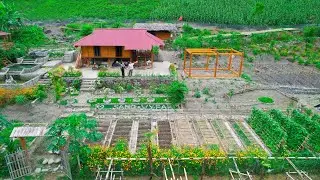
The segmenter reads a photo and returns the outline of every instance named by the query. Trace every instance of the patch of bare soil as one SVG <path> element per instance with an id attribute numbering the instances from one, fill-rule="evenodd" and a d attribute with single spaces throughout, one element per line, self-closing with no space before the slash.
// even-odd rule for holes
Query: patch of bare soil
<path id="1" fill-rule="evenodd" d="M 312 88 L 320 88 L 320 71 L 313 67 L 300 65 L 296 63 L 292 63 L 288 61 L 274 62 L 275 61 L 270 59 L 267 61 L 256 61 L 253 65 L 254 70 L 253 74 L 257 81 L 263 84 L 271 86 L 289 86 L 293 87 Z"/>
<path id="2" fill-rule="evenodd" d="M 13 105 L 7 106 L 1 110 L 2 114 L 7 116 L 9 120 L 18 120 L 27 123 L 50 123 L 61 115 L 63 111 L 63 109 L 59 107 L 55 104 L 50 104 L 38 103 L 31 105 L 29 102 L 28 104 L 22 105 Z"/>
<path id="3" fill-rule="evenodd" d="M 255 83 L 248 83 L 241 79 L 204 79 L 200 80 L 194 79 L 189 79 L 186 81 L 190 91 L 187 98 L 187 102 L 185 108 L 186 111 L 208 111 L 226 115 L 234 115 L 239 114 L 244 115 L 248 115 L 253 107 L 257 107 L 266 109 L 277 108 L 285 110 L 289 106 L 296 106 L 296 101 L 295 101 L 281 92 L 271 88 Z M 275 102 L 272 104 L 264 104 L 258 101 L 258 98 L 262 96 L 268 96 L 274 99 Z"/>

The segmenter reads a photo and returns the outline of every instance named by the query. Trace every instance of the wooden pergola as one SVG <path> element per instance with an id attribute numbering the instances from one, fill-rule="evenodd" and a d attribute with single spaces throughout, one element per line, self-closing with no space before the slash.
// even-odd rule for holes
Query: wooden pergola
<path id="1" fill-rule="evenodd" d="M 229 78 L 240 77 L 242 72 L 244 58 L 243 57 L 243 53 L 233 49 L 227 49 L 205 48 L 188 48 L 190 49 L 185 49 L 184 56 L 184 62 L 183 69 L 189 78 Z M 206 56 L 206 60 L 205 67 L 193 67 L 193 58 L 195 55 Z M 221 56 L 224 56 L 228 58 L 226 67 L 220 67 L 219 61 Z M 237 68 L 233 67 L 234 59 L 235 57 L 239 57 L 239 67 Z M 215 57 L 214 67 L 209 67 L 209 65 L 211 57 Z M 199 73 L 194 73 L 191 71 L 196 71 Z"/>

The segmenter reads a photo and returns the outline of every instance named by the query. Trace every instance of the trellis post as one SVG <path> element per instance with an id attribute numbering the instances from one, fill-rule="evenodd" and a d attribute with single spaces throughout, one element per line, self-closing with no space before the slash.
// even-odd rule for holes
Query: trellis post
<path id="1" fill-rule="evenodd" d="M 242 65 L 243 67 L 244 56 L 243 58 L 243 54 L 242 52 L 240 59 L 241 57 L 240 64 L 239 75 L 238 76 L 240 77 L 242 73 L 242 67 L 243 69 Z"/>
<path id="2" fill-rule="evenodd" d="M 193 55 L 191 52 L 190 56 L 190 60 L 189 69 L 189 76 L 187 77 L 191 77 L 192 69 L 192 61 Z"/>
<path id="3" fill-rule="evenodd" d="M 218 68 L 219 56 L 218 58 L 219 54 L 218 52 L 216 55 L 215 67 L 214 70 L 214 77 L 217 77 L 217 69 Z"/>

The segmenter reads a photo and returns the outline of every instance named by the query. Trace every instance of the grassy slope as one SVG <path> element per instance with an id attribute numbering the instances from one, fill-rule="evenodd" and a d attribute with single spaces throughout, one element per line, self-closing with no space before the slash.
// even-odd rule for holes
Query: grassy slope
<path id="1" fill-rule="evenodd" d="M 48 20 L 76 18 L 109 18 L 122 20 L 127 19 L 132 19 L 136 20 L 143 19 L 149 19 L 151 10 L 156 6 L 158 6 L 160 0 L 137 0 L 139 1 L 131 0 L 5 0 L 8 4 L 13 2 L 19 11 L 23 12 L 28 19 L 33 20 Z"/>
<path id="2" fill-rule="evenodd" d="M 299 24 L 310 23 L 320 23 L 320 15 L 319 10 L 320 4 L 320 0 L 209 0 L 119 0 L 87 0 L 83 1 L 77 0 L 5 0 L 5 2 L 14 2 L 19 10 L 25 12 L 26 17 L 32 20 L 43 19 L 41 20 L 56 19 L 83 18 L 105 18 L 123 20 L 127 19 L 136 20 L 156 19 L 163 20 L 177 20 L 181 14 L 186 21 L 206 22 L 226 24 L 241 24 L 264 25 Z M 256 3 L 263 2 L 262 8 Z"/>

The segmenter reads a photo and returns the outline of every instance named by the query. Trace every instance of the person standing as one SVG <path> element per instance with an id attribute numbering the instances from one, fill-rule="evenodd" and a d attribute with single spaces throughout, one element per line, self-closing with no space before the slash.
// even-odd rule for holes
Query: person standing
<path id="1" fill-rule="evenodd" d="M 131 77 L 133 73 L 134 65 L 135 63 L 136 65 L 137 61 L 133 62 L 130 62 L 128 66 L 129 71 L 128 76 Z"/>
<path id="2" fill-rule="evenodd" d="M 122 75 L 122 78 L 126 77 L 125 76 L 125 63 L 124 65 L 123 61 L 121 61 L 120 66 L 121 71 Z"/>

